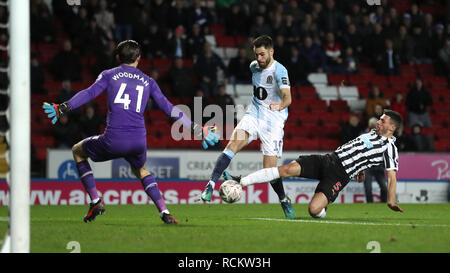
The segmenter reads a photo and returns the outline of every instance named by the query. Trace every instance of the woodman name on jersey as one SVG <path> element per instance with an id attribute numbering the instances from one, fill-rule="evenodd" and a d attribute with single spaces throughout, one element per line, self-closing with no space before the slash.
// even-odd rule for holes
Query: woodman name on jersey
<path id="1" fill-rule="evenodd" d="M 123 77 L 127 78 L 140 80 L 145 86 L 148 86 L 149 84 L 147 80 L 145 80 L 145 78 L 138 74 L 134 73 L 122 72 L 120 72 L 116 74 L 111 78 L 114 80 L 118 80 L 119 78 L 123 78 Z"/>

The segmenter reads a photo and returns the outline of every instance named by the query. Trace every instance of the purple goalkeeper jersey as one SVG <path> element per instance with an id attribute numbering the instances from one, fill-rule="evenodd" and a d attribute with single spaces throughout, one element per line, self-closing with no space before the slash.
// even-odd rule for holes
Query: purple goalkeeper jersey
<path id="1" fill-rule="evenodd" d="M 88 88 L 79 92 L 67 102 L 70 105 L 71 109 L 75 109 L 92 100 L 106 90 L 108 103 L 107 124 L 106 133 L 114 131 L 122 131 L 133 132 L 134 134 L 145 135 L 146 129 L 143 114 L 150 96 L 163 112 L 164 111 L 169 117 L 174 107 L 162 93 L 155 80 L 151 78 L 135 67 L 126 65 L 119 66 L 102 72 L 94 83 Z M 183 115 L 182 122 L 184 126 L 190 126 L 191 121 Z"/>

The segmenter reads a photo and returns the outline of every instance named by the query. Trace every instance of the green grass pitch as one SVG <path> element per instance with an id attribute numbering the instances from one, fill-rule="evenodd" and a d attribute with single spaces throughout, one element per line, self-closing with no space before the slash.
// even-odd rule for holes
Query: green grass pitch
<path id="1" fill-rule="evenodd" d="M 298 218 L 291 220 L 285 219 L 280 204 L 203 204 L 199 205 L 168 205 L 169 210 L 179 221 L 179 225 L 166 225 L 159 219 L 155 205 L 106 205 L 106 214 L 98 216 L 94 222 L 84 223 L 82 219 L 87 210 L 87 206 L 31 206 L 31 252 L 60 253 L 68 253 L 72 251 L 68 246 L 69 242 L 74 241 L 78 242 L 82 253 L 112 252 L 127 253 L 143 252 L 148 253 L 319 253 L 368 253 L 374 251 L 385 253 L 405 253 L 450 252 L 450 204 L 399 204 L 406 212 L 400 213 L 389 210 L 385 204 L 330 204 L 326 219 L 314 219 L 309 216 L 306 204 L 294 204 Z M 0 241 L 7 230 L 7 206 L 0 208 Z"/>

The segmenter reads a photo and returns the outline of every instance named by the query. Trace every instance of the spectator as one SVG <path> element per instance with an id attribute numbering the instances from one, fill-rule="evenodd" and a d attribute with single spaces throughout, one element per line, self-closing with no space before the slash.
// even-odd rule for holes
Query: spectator
<path id="1" fill-rule="evenodd" d="M 363 50 L 364 54 L 368 57 L 370 62 L 374 65 L 376 65 L 379 60 L 380 55 L 381 55 L 386 51 L 384 51 L 386 47 L 385 41 L 385 37 L 383 33 L 383 29 L 381 24 L 377 23 L 376 23 L 373 28 L 374 30 L 372 34 L 365 39 L 363 40 L 365 41 Z"/>
<path id="2" fill-rule="evenodd" d="M 86 104 L 84 111 L 84 114 L 81 116 L 79 121 L 81 137 L 83 139 L 87 137 L 94 136 L 98 135 L 102 133 L 100 130 L 103 124 L 104 125 L 105 125 L 105 121 L 103 117 L 95 113 L 95 105 L 90 103 L 91 104 Z"/>
<path id="3" fill-rule="evenodd" d="M 189 11 L 190 25 L 196 23 L 200 25 L 204 32 L 205 28 L 210 26 L 212 22 L 212 17 L 208 9 L 208 8 L 202 6 L 202 1 L 198 0 L 194 0 L 194 2 L 192 6 Z"/>
<path id="4" fill-rule="evenodd" d="M 61 88 L 62 88 L 55 102 L 59 104 L 65 102 L 71 98 L 75 95 L 75 93 L 72 89 L 71 82 L 70 80 L 63 80 L 61 84 Z"/>
<path id="5" fill-rule="evenodd" d="M 400 24 L 401 16 L 400 18 L 397 10 L 394 5 L 389 8 L 389 17 L 391 18 L 392 22 L 392 23 L 397 30 L 400 25 Z"/>
<path id="6" fill-rule="evenodd" d="M 62 149 L 69 149 L 81 139 L 80 132 L 78 127 L 75 122 L 69 122 L 69 115 L 64 115 L 59 118 L 57 123 L 52 127 L 52 134 L 55 140 L 55 147 Z"/>
<path id="7" fill-rule="evenodd" d="M 282 36 L 283 38 L 287 37 L 287 30 L 284 23 L 283 17 L 283 13 L 281 12 L 279 13 L 275 13 L 273 16 L 272 20 L 271 25 L 273 36 L 277 37 L 278 36 Z"/>
<path id="8" fill-rule="evenodd" d="M 399 56 L 400 60 L 400 63 L 405 64 L 412 64 L 413 45 L 413 41 L 411 36 L 409 35 L 405 26 L 400 26 L 398 35 L 394 38 L 393 43 L 394 41 L 394 46 L 398 51 Z"/>
<path id="9" fill-rule="evenodd" d="M 149 30 L 149 25 L 151 24 L 151 20 L 149 14 L 146 10 L 142 10 L 138 13 L 137 17 L 138 16 L 133 25 L 133 39 L 134 39 L 141 42 L 142 57 L 146 57 L 147 49 L 149 41 L 147 37 Z M 146 44 L 143 44 L 145 40 Z"/>
<path id="10" fill-rule="evenodd" d="M 385 107 L 383 107 L 380 103 L 376 103 L 374 106 L 373 111 L 373 113 L 370 117 L 369 115 L 369 119 L 372 118 L 376 118 L 378 121 L 383 114 L 383 110 L 384 112 Z"/>
<path id="11" fill-rule="evenodd" d="M 412 26 L 411 15 L 408 13 L 404 13 L 403 18 L 402 25 L 406 28 L 408 33 L 411 33 L 412 31 Z"/>
<path id="12" fill-rule="evenodd" d="M 205 35 L 202 32 L 201 28 L 199 24 L 196 23 L 192 25 L 192 27 L 191 32 L 187 39 L 187 52 L 188 56 L 187 57 L 191 58 L 195 61 L 201 53 L 203 48 L 206 41 Z"/>
<path id="13" fill-rule="evenodd" d="M 96 21 L 93 18 L 89 23 L 88 29 L 81 33 L 81 39 L 82 43 L 80 47 L 81 53 L 82 55 L 95 57 L 103 52 L 106 45 L 109 40 L 106 34 L 103 29 L 99 27 Z"/>
<path id="14" fill-rule="evenodd" d="M 178 0 L 174 1 L 174 6 L 169 9 L 168 20 L 169 28 L 174 29 L 178 27 L 182 27 L 185 29 L 187 29 L 189 25 L 188 18 L 188 14 L 186 9 L 184 5 L 184 1 L 182 0 Z"/>
<path id="15" fill-rule="evenodd" d="M 396 111 L 397 112 L 402 116 L 403 120 L 405 120 L 407 119 L 406 110 L 406 106 L 403 95 L 401 92 L 397 92 L 392 100 L 390 104 L 392 110 Z"/>
<path id="16" fill-rule="evenodd" d="M 134 14 L 133 7 L 128 0 L 115 0 L 114 3 L 113 9 L 116 27 L 115 30 L 115 34 L 116 42 L 118 42 L 131 39 L 133 32 L 133 28 L 132 24 L 134 19 L 131 15 Z"/>
<path id="17" fill-rule="evenodd" d="M 433 139 L 432 135 L 424 135 L 422 132 L 422 125 L 420 123 L 412 125 L 411 132 L 411 136 L 413 147 L 412 146 L 412 151 L 417 152 L 433 152 L 434 150 L 434 146 Z"/>
<path id="18" fill-rule="evenodd" d="M 336 8 L 334 0 L 326 0 L 325 7 L 319 15 L 318 22 L 320 32 L 325 33 L 330 33 L 328 32 L 334 33 L 338 36 L 340 36 L 342 31 L 343 21 L 343 16 L 341 12 Z"/>
<path id="19" fill-rule="evenodd" d="M 450 37 L 448 37 L 445 42 L 445 46 L 439 50 L 439 58 L 437 63 L 439 64 L 438 67 L 439 74 L 442 74 L 446 76 L 448 80 L 448 86 L 450 86 Z"/>
<path id="20" fill-rule="evenodd" d="M 70 40 L 65 40 L 63 43 L 63 49 L 55 55 L 51 63 L 51 70 L 55 79 L 60 80 L 70 79 L 72 81 L 77 81 L 81 79 L 81 69 L 80 56 L 72 50 L 72 44 Z"/>
<path id="21" fill-rule="evenodd" d="M 358 57 L 362 54 L 363 46 L 363 40 L 361 35 L 359 34 L 355 24 L 351 24 L 347 26 L 347 31 L 343 36 L 344 46 L 348 48 L 349 47 L 351 47 L 354 55 Z"/>
<path id="22" fill-rule="evenodd" d="M 418 25 L 423 26 L 424 24 L 424 16 L 417 3 L 412 3 L 411 6 L 410 14 L 411 18 L 411 24 L 414 25 Z"/>
<path id="23" fill-rule="evenodd" d="M 165 51 L 164 53 L 166 37 L 164 35 L 160 30 L 157 24 L 152 22 L 149 26 L 148 29 L 148 33 L 146 38 L 143 42 L 144 52 L 145 52 L 147 57 L 150 58 L 165 58 L 166 56 Z"/>
<path id="24" fill-rule="evenodd" d="M 274 58 L 280 63 L 284 65 L 286 65 L 289 60 L 290 56 L 290 48 L 285 42 L 285 37 L 282 35 L 278 35 L 275 37 L 274 46 Z"/>
<path id="25" fill-rule="evenodd" d="M 433 103 L 431 95 L 424 87 L 421 79 L 417 78 L 415 82 L 415 86 L 407 93 L 406 100 L 406 104 L 408 116 L 408 125 L 411 126 L 416 124 L 420 124 L 425 127 L 430 127 L 432 126 L 427 107 L 430 107 Z"/>
<path id="26" fill-rule="evenodd" d="M 366 117 L 371 117 L 374 115 L 375 105 L 379 104 L 384 108 L 388 106 L 388 101 L 384 96 L 384 95 L 381 91 L 378 86 L 374 85 L 371 89 L 368 95 L 365 106 L 365 113 Z"/>
<path id="27" fill-rule="evenodd" d="M 83 40 L 84 38 L 82 34 L 88 31 L 90 23 L 90 22 L 87 9 L 84 7 L 80 7 L 78 13 L 70 16 L 71 19 L 69 25 L 68 23 L 67 31 L 68 31 L 72 41 L 73 41 L 73 46 L 76 48 L 81 48 L 85 45 Z"/>
<path id="28" fill-rule="evenodd" d="M 291 13 L 287 13 L 285 17 L 285 25 L 284 23 L 285 36 L 286 44 L 289 46 L 296 46 L 299 41 L 300 41 L 300 36 L 299 38 L 300 31 L 296 23 L 295 24 L 295 19 Z"/>
<path id="29" fill-rule="evenodd" d="M 432 63 L 432 61 L 429 56 L 430 56 L 430 42 L 423 33 L 423 30 L 421 25 L 414 25 L 413 28 L 413 36 L 412 34 L 413 44 L 412 61 L 417 64 L 430 63 Z"/>
<path id="30" fill-rule="evenodd" d="M 341 144 L 343 144 L 359 136 L 363 133 L 364 129 L 360 123 L 360 118 L 355 114 L 351 113 L 349 117 L 349 119 L 342 127 L 339 138 Z"/>
<path id="31" fill-rule="evenodd" d="M 230 79 L 230 84 L 251 84 L 251 78 L 252 76 L 249 67 L 251 61 L 247 57 L 247 53 L 246 49 L 241 47 L 238 51 L 238 56 L 231 59 L 228 65 L 227 73 Z"/>
<path id="32" fill-rule="evenodd" d="M 412 140 L 411 135 L 405 132 L 404 127 L 405 126 L 400 126 L 397 130 L 396 134 L 395 135 L 396 139 L 395 144 L 398 149 L 399 152 L 406 152 L 413 151 L 414 149 L 414 144 Z"/>
<path id="33" fill-rule="evenodd" d="M 201 88 L 197 88 L 194 95 L 189 105 L 190 113 L 191 113 L 191 117 L 194 121 L 200 123 L 204 124 L 212 117 L 208 117 L 205 115 L 203 115 L 203 112 L 206 106 L 209 105 L 210 101 L 205 95 L 205 94 Z M 195 118 L 196 117 L 200 117 L 203 119 L 201 120 L 194 120 Z M 195 114 L 199 112 L 202 114 L 197 114 Z"/>
<path id="34" fill-rule="evenodd" d="M 260 15 L 256 17 L 255 22 L 251 25 L 250 30 L 250 36 L 255 37 L 257 37 L 263 35 L 267 35 L 271 36 L 272 35 L 272 31 L 269 25 L 267 23 L 266 25 L 265 18 L 261 15 Z"/>
<path id="35" fill-rule="evenodd" d="M 107 39 L 110 40 L 114 40 L 114 36 L 115 22 L 114 15 L 108 8 L 107 3 L 105 0 L 101 0 L 100 3 L 100 9 L 94 16 L 96 22 L 98 26 L 102 29 L 105 34 Z"/>
<path id="36" fill-rule="evenodd" d="M 167 56 L 171 58 L 179 57 L 180 58 L 186 58 L 187 56 L 187 42 L 184 33 L 184 29 L 181 27 L 177 27 L 174 31 L 173 35 L 172 36 L 168 41 L 168 49 Z"/>
<path id="37" fill-rule="evenodd" d="M 386 38 L 393 39 L 396 35 L 397 29 L 393 26 L 391 18 L 389 16 L 385 16 L 384 18 L 383 16 L 383 22 L 382 27 L 383 25 L 383 31 Z"/>
<path id="38" fill-rule="evenodd" d="M 45 3 L 40 0 L 36 2 L 42 2 L 38 7 L 31 7 L 30 27 L 31 29 L 30 33 L 31 35 L 30 37 L 32 42 L 38 42 L 51 43 L 55 41 L 57 31 L 53 22 L 52 16 L 48 8 Z"/>
<path id="39" fill-rule="evenodd" d="M 195 64 L 195 69 L 198 75 L 200 88 L 201 88 L 207 97 L 213 96 L 216 90 L 217 86 L 217 77 L 218 69 L 221 69 L 226 72 L 226 68 L 221 58 L 217 54 L 213 52 L 210 43 L 206 42 L 204 45 L 204 52 L 199 56 L 197 61 Z"/>
<path id="40" fill-rule="evenodd" d="M 313 41 L 311 37 L 307 36 L 304 40 L 303 46 L 300 47 L 300 54 L 307 59 L 312 68 L 312 71 L 320 73 L 325 71 L 326 63 L 326 57 L 322 48 L 318 45 L 313 43 Z"/>
<path id="41" fill-rule="evenodd" d="M 380 188 L 380 200 L 383 204 L 387 202 L 387 185 L 385 176 L 384 167 L 382 166 L 376 166 L 365 170 L 365 178 L 364 183 L 366 202 L 369 203 L 373 203 L 372 182 L 372 178 L 374 177 Z M 377 123 L 378 119 L 374 118 L 369 119 L 367 131 L 369 131 L 375 128 Z"/>
<path id="42" fill-rule="evenodd" d="M 312 37 L 313 41 L 319 41 L 319 39 L 318 32 L 319 34 L 318 28 L 316 23 L 313 19 L 313 16 L 309 13 L 308 12 L 305 16 L 305 21 L 300 24 L 300 28 L 299 33 L 300 31 L 300 37 L 304 37 L 308 36 Z"/>
<path id="43" fill-rule="evenodd" d="M 44 89 L 45 77 L 45 73 L 43 68 L 40 64 L 37 58 L 36 54 L 31 54 L 31 60 L 30 65 L 31 63 L 30 74 L 30 83 L 31 93 L 34 94 L 46 94 L 47 90 Z"/>
<path id="44" fill-rule="evenodd" d="M 295 21 L 295 24 L 298 25 L 300 21 L 301 22 L 304 22 L 305 20 L 305 12 L 299 6 L 299 4 L 297 0 L 290 0 L 288 5 L 285 8 L 285 10 L 289 10 L 289 13 L 292 14 L 293 17 Z"/>
<path id="45" fill-rule="evenodd" d="M 326 70 L 328 73 L 337 74 L 343 74 L 344 70 L 343 69 L 343 62 L 341 49 L 340 44 L 335 41 L 335 38 L 333 33 L 329 32 L 326 36 L 326 41 L 323 47 L 326 57 Z"/>
<path id="46" fill-rule="evenodd" d="M 310 66 L 308 62 L 303 56 L 299 54 L 297 47 L 293 46 L 290 48 L 291 56 L 286 64 L 285 63 L 286 67 L 289 72 L 289 79 L 292 86 L 311 86 L 311 84 L 307 78 L 311 71 Z"/>
<path id="47" fill-rule="evenodd" d="M 214 98 L 214 103 L 218 105 L 222 110 L 223 116 L 223 121 L 220 127 L 218 128 L 222 128 L 223 132 L 227 125 L 228 126 L 234 126 L 235 117 L 234 115 L 232 120 L 227 120 L 227 113 L 228 113 L 227 109 L 227 105 L 234 106 L 236 105 L 232 96 L 226 93 L 226 87 L 223 83 L 218 86 L 217 94 Z"/>
<path id="48" fill-rule="evenodd" d="M 391 39 L 386 39 L 385 42 L 385 51 L 378 56 L 377 61 L 377 70 L 378 74 L 387 75 L 399 75 L 400 73 L 400 57 L 397 50 L 393 47 L 393 43 Z"/>
<path id="49" fill-rule="evenodd" d="M 242 10 L 240 5 L 238 4 L 233 4 L 230 9 L 225 10 L 224 21 L 227 35 L 238 36 L 243 36 L 248 34 L 248 31 L 249 19 L 245 12 Z"/>
<path id="50" fill-rule="evenodd" d="M 431 40 L 431 45 L 432 51 L 431 49 L 432 56 L 431 54 L 432 59 L 437 60 L 439 59 L 439 51 L 445 46 L 445 42 L 446 40 L 444 34 L 444 27 L 442 24 L 438 24 L 434 27 L 434 31 Z M 437 64 L 436 61 L 435 64 Z"/>
<path id="51" fill-rule="evenodd" d="M 167 19 L 169 14 L 170 5 L 169 1 L 159 0 L 152 0 L 150 4 L 150 16 L 154 22 L 158 25 L 160 29 L 164 31 L 167 29 L 167 25 L 168 21 Z"/>
<path id="52" fill-rule="evenodd" d="M 116 45 L 114 41 L 109 41 L 106 46 L 104 51 L 98 55 L 96 64 L 95 75 L 96 75 L 100 74 L 102 70 L 110 69 L 119 65 L 116 58 L 116 54 L 115 49 L 116 49 Z"/>
<path id="53" fill-rule="evenodd" d="M 359 72 L 359 61 L 357 57 L 353 54 L 353 48 L 351 47 L 347 47 L 345 51 L 344 60 L 343 62 L 344 68 L 345 73 L 350 74 L 358 74 Z"/>
<path id="54" fill-rule="evenodd" d="M 173 65 L 170 69 L 169 73 L 169 77 L 172 84 L 172 96 L 191 97 L 194 95 L 194 74 L 192 69 L 184 66 L 184 60 L 180 57 L 176 57 Z"/>
<path id="55" fill-rule="evenodd" d="M 427 39 L 432 39 L 434 35 L 435 30 L 435 26 L 433 24 L 433 16 L 429 13 L 427 13 L 424 18 L 423 32 Z"/>

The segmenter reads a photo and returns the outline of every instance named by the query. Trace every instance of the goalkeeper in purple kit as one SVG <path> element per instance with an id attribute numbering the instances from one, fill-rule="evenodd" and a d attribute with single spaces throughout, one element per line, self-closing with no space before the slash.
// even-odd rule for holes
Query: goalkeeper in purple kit
<path id="1" fill-rule="evenodd" d="M 143 115 L 145 108 L 150 97 L 169 116 L 173 117 L 191 130 L 196 137 L 203 139 L 202 145 L 205 149 L 216 144 L 219 136 L 209 129 L 205 130 L 202 126 L 193 122 L 176 107 L 171 104 L 163 94 L 155 81 L 137 68 L 141 55 L 141 50 L 139 44 L 132 40 L 127 40 L 118 44 L 116 51 L 116 57 L 121 65 L 117 67 L 102 72 L 90 87 L 79 92 L 69 100 L 61 104 L 49 103 L 44 103 L 43 108 L 54 125 L 60 117 L 92 100 L 106 90 L 108 103 L 107 124 L 105 131 L 102 135 L 88 137 L 73 146 L 72 150 L 81 181 L 91 200 L 88 212 L 84 218 L 85 222 L 93 221 L 96 216 L 105 212 L 104 204 L 102 198 L 98 195 L 92 170 L 87 160 L 89 158 L 95 162 L 107 161 L 117 158 L 123 158 L 129 162 L 132 171 L 141 182 L 145 191 L 155 204 L 163 221 L 168 224 L 174 224 L 178 222 L 170 213 L 166 206 L 154 177 L 145 167 L 147 147 L 145 122 Z"/>

